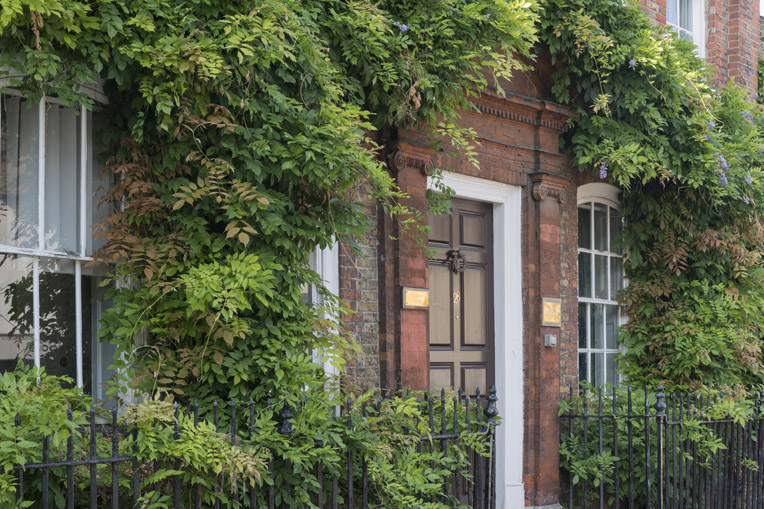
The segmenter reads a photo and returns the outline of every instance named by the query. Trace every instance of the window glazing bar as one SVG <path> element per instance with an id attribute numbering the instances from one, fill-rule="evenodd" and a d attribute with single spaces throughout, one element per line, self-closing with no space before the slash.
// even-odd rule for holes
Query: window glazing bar
<path id="1" fill-rule="evenodd" d="M 88 130 L 87 121 L 87 111 L 84 105 L 80 107 L 80 188 L 79 192 L 80 196 L 79 221 L 80 229 L 79 236 L 80 246 L 79 253 L 83 258 L 86 254 L 87 244 L 87 224 L 86 220 L 87 190 L 87 163 L 88 159 L 87 148 L 87 134 Z"/>
<path id="2" fill-rule="evenodd" d="M 39 368 L 41 364 L 40 325 L 40 290 L 39 277 L 40 261 L 39 257 L 35 257 L 33 261 L 33 330 L 34 352 L 34 363 L 35 367 Z"/>
<path id="3" fill-rule="evenodd" d="M 71 255 L 73 254 L 60 251 L 51 251 L 44 249 L 33 249 L 4 245 L 0 244 L 0 253 L 16 254 L 17 255 L 24 256 L 50 258 L 86 261 L 92 261 L 94 257 L 87 256 Z"/>
<path id="4" fill-rule="evenodd" d="M 38 170 L 38 247 L 41 251 L 45 249 L 45 185 L 46 155 L 45 151 L 46 141 L 46 99 L 43 95 L 38 105 L 38 159 L 39 161 Z"/>
<path id="5" fill-rule="evenodd" d="M 77 387 L 83 387 L 83 356 L 82 335 L 83 331 L 82 302 L 82 285 L 81 262 L 76 260 L 75 265 L 75 318 L 76 322 L 75 331 L 76 337 L 75 341 L 76 349 L 76 379 Z"/>

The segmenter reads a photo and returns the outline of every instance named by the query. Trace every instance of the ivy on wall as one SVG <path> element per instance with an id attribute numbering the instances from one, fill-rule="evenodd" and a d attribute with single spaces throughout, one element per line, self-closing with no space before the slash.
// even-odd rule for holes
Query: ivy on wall
<path id="1" fill-rule="evenodd" d="M 761 195 L 761 109 L 733 83 L 714 91 L 709 68 L 695 55 L 692 45 L 651 24 L 638 7 L 615 0 L 551 0 L 538 7 L 529 1 L 387 1 L 291 0 L 228 4 L 210 0 L 165 1 L 155 0 L 3 0 L 0 16 L 0 70 L 19 76 L 12 84 L 33 98 L 54 94 L 70 103 L 94 104 L 75 85 L 103 79 L 109 103 L 100 107 L 99 136 L 116 183 L 108 199 L 118 206 L 100 232 L 108 241 L 98 258 L 113 263 L 115 279 L 141 281 L 140 285 L 121 284 L 102 329 L 103 337 L 118 342 L 136 371 L 135 386 L 148 390 L 171 389 L 180 397 L 209 403 L 214 397 L 265 397 L 282 388 L 322 382 L 320 369 L 311 362 L 310 349 L 326 348 L 340 364 L 343 350 L 353 346 L 333 332 L 338 326 L 301 301 L 300 287 L 321 282 L 308 268 L 309 253 L 338 236 L 348 243 L 369 224 L 356 201 L 366 188 L 393 214 L 411 212 L 397 204 L 401 196 L 380 162 L 380 129 L 418 122 L 431 133 L 450 136 L 457 145 L 469 146 L 469 132 L 456 128 L 459 110 L 486 85 L 496 85 L 535 53 L 549 55 L 555 63 L 553 98 L 578 110 L 565 143 L 576 165 L 622 187 L 626 225 L 622 239 L 629 285 L 620 298 L 629 321 L 624 327 L 622 369 L 633 382 L 661 380 L 681 385 L 758 383 L 762 381 L 760 332 L 764 324 L 760 258 L 764 234 L 756 212 Z M 148 344 L 135 346 L 135 333 L 144 328 L 151 333 Z M 325 304 L 335 313 L 341 305 L 324 292 Z"/>
<path id="2" fill-rule="evenodd" d="M 730 83 L 720 90 L 712 89 L 712 71 L 696 54 L 692 44 L 676 37 L 667 28 L 654 26 L 638 6 L 614 0 L 554 0 L 545 3 L 539 26 L 540 52 L 548 51 L 556 65 L 554 93 L 556 100 L 575 107 L 578 112 L 565 141 L 576 165 L 623 189 L 624 228 L 620 243 L 625 252 L 625 268 L 629 284 L 619 298 L 628 321 L 623 327 L 621 369 L 631 383 L 660 382 L 681 386 L 755 384 L 763 382 L 761 338 L 764 327 L 764 284 L 761 259 L 764 234 L 756 206 L 764 202 L 761 168 L 764 139 L 761 135 L 762 111 L 746 91 Z"/>
<path id="3" fill-rule="evenodd" d="M 403 217 L 411 211 L 397 204 L 401 195 L 380 160 L 379 128 L 418 122 L 433 133 L 450 135 L 458 144 L 468 145 L 469 133 L 454 127 L 459 108 L 467 107 L 470 97 L 520 66 L 518 57 L 529 56 L 534 39 L 535 8 L 529 0 L 477 1 L 447 0 L 376 1 L 302 0 L 223 2 L 216 0 L 3 0 L 0 16 L 0 70 L 18 77 L 11 84 L 33 98 L 54 94 L 72 104 L 95 105 L 76 86 L 102 79 L 109 104 L 100 106 L 99 141 L 116 184 L 107 197 L 115 212 L 96 230 L 107 242 L 96 258 L 111 263 L 118 289 L 104 318 L 100 337 L 118 344 L 136 390 L 167 391 L 184 401 L 195 399 L 204 407 L 217 398 L 253 398 L 260 403 L 281 391 L 323 384 L 322 368 L 312 362 L 311 349 L 323 348 L 338 365 L 352 344 L 336 333 L 342 327 L 324 316 L 338 316 L 342 305 L 324 291 L 320 278 L 309 269 L 309 254 L 338 237 L 352 247 L 354 235 L 363 232 L 370 220 L 356 202 L 369 191 L 391 213 Z M 300 288 L 316 284 L 324 298 L 324 309 L 305 305 Z M 149 341 L 138 346 L 134 339 L 140 330 L 149 331 Z"/>

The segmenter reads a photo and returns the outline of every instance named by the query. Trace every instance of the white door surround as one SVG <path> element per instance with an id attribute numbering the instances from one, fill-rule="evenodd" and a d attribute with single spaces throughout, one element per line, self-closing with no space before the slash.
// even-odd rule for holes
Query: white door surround
<path id="1" fill-rule="evenodd" d="M 524 423 L 523 401 L 524 379 L 523 373 L 522 256 L 521 252 L 522 232 L 522 192 L 520 187 L 443 171 L 443 183 L 454 191 L 454 196 L 493 204 L 495 357 L 495 373 L 499 414 L 502 420 L 497 429 L 496 474 L 496 509 L 515 509 L 524 507 L 523 467 Z M 428 177 L 428 186 L 432 189 L 432 177 Z"/>

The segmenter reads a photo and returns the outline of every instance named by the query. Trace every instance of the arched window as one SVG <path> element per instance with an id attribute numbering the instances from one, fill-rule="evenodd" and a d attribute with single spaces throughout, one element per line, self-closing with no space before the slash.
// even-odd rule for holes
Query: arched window
<path id="1" fill-rule="evenodd" d="M 604 183 L 582 185 L 578 191 L 578 272 L 579 294 L 579 380 L 585 380 L 598 387 L 604 383 L 617 384 L 617 368 L 615 358 L 618 352 L 618 327 L 622 323 L 617 300 L 617 293 L 623 288 L 624 282 L 621 251 L 614 246 L 614 241 L 621 229 L 619 190 L 615 187 Z"/>
<path id="2" fill-rule="evenodd" d="M 113 346 L 100 343 L 96 337 L 100 313 L 107 304 L 100 271 L 87 266 L 99 244 L 92 236 L 92 225 L 101 221 L 108 212 L 105 207 L 98 207 L 99 198 L 108 186 L 108 178 L 102 175 L 96 163 L 93 142 L 93 115 L 83 107 L 74 110 L 51 96 L 35 104 L 10 89 L 0 94 L 0 371 L 14 369 L 18 361 L 45 367 L 50 374 L 70 376 L 76 384 L 95 396 L 103 398 L 101 383 L 111 375 L 108 367 L 112 364 Z"/>

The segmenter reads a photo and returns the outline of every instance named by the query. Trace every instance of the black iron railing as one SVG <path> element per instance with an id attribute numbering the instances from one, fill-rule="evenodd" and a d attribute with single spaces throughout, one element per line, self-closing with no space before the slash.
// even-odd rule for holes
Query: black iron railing
<path id="1" fill-rule="evenodd" d="M 737 418 L 727 417 L 718 404 L 724 400 L 725 395 L 675 393 L 666 395 L 660 385 L 655 394 L 645 388 L 637 393 L 628 388 L 620 390 L 585 389 L 575 398 L 572 386 L 561 417 L 561 456 L 567 488 L 564 500 L 568 508 L 709 508 L 764 508 L 764 397 L 747 403 L 747 411 L 739 412 Z"/>
<path id="2" fill-rule="evenodd" d="M 14 466 L 17 503 L 32 501 L 34 507 L 98 508 L 145 507 L 147 492 L 152 490 L 151 499 L 177 509 L 181 507 L 222 507 L 219 492 L 203 493 L 198 484 L 183 482 L 178 474 L 163 478 L 147 487 L 146 478 L 163 468 L 156 461 L 148 465 L 139 459 L 137 445 L 138 430 L 119 420 L 117 410 L 112 410 L 108 423 L 92 408 L 89 415 L 88 429 L 80 430 L 79 436 L 88 438 L 89 445 L 86 449 L 70 434 L 62 457 L 52 457 L 49 437 L 41 442 L 42 462 Z M 424 418 L 428 419 L 429 438 L 416 437 L 419 451 L 448 453 L 449 445 L 468 432 L 484 437 L 488 446 L 488 457 L 467 451 L 471 459 L 468 471 L 442 478 L 442 495 L 431 495 L 431 501 L 457 500 L 474 508 L 489 509 L 495 506 L 495 428 L 497 424 L 496 390 L 493 386 L 487 396 L 456 396 L 448 399 L 443 391 L 440 397 L 428 397 L 421 402 Z M 315 467 L 315 486 L 310 489 L 310 503 L 321 508 L 379 507 L 370 480 L 367 457 L 348 446 L 340 470 L 329 471 L 319 462 Z M 290 470 L 290 462 L 273 453 L 259 483 L 247 486 L 235 495 L 236 507 L 291 507 L 282 493 L 291 493 L 294 486 L 285 476 L 276 477 L 277 468 Z M 255 429 L 255 406 L 251 400 L 244 408 L 244 416 L 235 402 L 230 402 L 226 421 L 231 423 L 225 431 L 232 442 L 253 437 Z M 194 427 L 205 420 L 221 433 L 219 405 L 215 403 L 209 415 L 200 415 L 198 404 L 183 410 L 175 404 L 174 439 L 179 439 L 179 417 L 183 411 L 193 418 Z M 278 415 L 278 433 L 288 437 L 293 431 L 293 410 L 285 404 Z M 337 407 L 339 418 L 352 407 L 349 403 Z M 174 461 L 174 470 L 184 469 L 179 459 Z M 361 418 L 366 418 L 368 409 L 364 405 Z M 374 406 L 378 412 L 381 399 Z M 69 422 L 74 423 L 70 409 Z M 236 429 L 243 424 L 249 429 Z M 21 426 L 17 415 L 16 426 Z"/>

